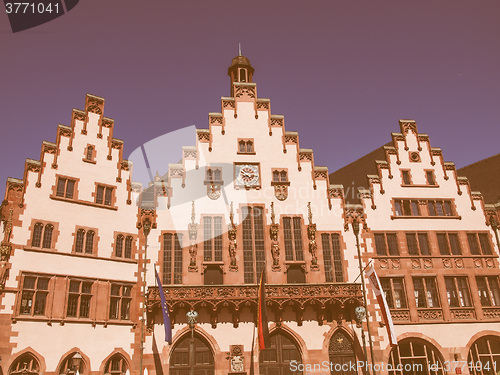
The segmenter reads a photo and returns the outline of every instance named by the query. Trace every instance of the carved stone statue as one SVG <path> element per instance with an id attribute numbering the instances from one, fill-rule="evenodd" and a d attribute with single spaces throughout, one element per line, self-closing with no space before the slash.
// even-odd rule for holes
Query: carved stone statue
<path id="1" fill-rule="evenodd" d="M 229 270 L 232 271 L 237 271 L 238 267 L 236 261 L 237 244 L 236 237 L 236 230 L 233 226 L 228 232 L 229 244 L 229 251 L 230 263 Z"/>
<path id="2" fill-rule="evenodd" d="M 273 271 L 278 271 L 281 269 L 279 261 L 280 257 L 280 251 L 279 244 L 278 240 L 279 226 L 278 224 L 271 224 L 270 228 L 271 246 L 271 252 L 273 261 L 272 268 Z"/>
<path id="3" fill-rule="evenodd" d="M 230 360 L 230 373 L 236 373 L 240 374 L 244 373 L 243 349 L 241 345 L 231 345 L 230 348 L 229 356 L 226 358 Z"/>
<path id="4" fill-rule="evenodd" d="M 196 241 L 198 232 L 197 225 L 195 222 L 195 211 L 194 200 L 192 203 L 192 217 L 191 215 L 192 222 L 188 224 L 188 230 L 190 241 L 189 253 L 190 255 L 190 261 L 188 269 L 189 272 L 197 272 L 198 268 L 196 263 L 197 251 L 197 246 Z"/>

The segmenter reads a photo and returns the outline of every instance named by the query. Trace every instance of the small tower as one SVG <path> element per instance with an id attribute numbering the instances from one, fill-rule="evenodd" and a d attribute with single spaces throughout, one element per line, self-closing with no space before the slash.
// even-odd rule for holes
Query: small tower
<path id="1" fill-rule="evenodd" d="M 241 55 L 241 49 L 240 47 L 238 56 L 232 59 L 232 63 L 228 69 L 228 75 L 230 76 L 231 92 L 231 96 L 234 96 L 233 87 L 233 83 L 238 82 L 244 83 L 248 82 L 252 82 L 252 78 L 254 70 L 250 63 L 249 59 Z"/>

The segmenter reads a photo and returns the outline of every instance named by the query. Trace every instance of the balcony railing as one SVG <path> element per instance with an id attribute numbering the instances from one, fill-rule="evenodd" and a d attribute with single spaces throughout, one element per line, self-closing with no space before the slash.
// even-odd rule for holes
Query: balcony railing
<path id="1" fill-rule="evenodd" d="M 282 313 L 288 306 L 296 313 L 295 320 L 301 325 L 307 307 L 311 307 L 316 313 L 316 319 L 320 322 L 328 318 L 338 320 L 354 317 L 354 308 L 363 304 L 363 296 L 360 284 L 340 283 L 326 283 L 322 284 L 274 284 L 266 285 L 266 302 L 269 312 L 278 323 L 283 320 Z M 181 285 L 175 286 L 169 285 L 163 287 L 166 301 L 173 325 L 177 318 L 182 319 L 186 311 L 193 310 L 201 311 L 205 310 L 209 313 L 211 325 L 216 325 L 219 320 L 219 312 L 223 309 L 228 309 L 232 316 L 232 322 L 236 327 L 240 319 L 240 313 L 245 307 L 254 313 L 257 309 L 258 295 L 258 285 L 201 285 L 191 286 Z M 159 311 L 160 299 L 158 287 L 149 287 L 147 301 L 149 322 Z"/>

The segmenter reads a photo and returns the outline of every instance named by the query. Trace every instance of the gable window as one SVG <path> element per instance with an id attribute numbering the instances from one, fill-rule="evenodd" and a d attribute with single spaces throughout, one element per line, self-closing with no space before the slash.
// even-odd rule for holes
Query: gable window
<path id="1" fill-rule="evenodd" d="M 285 261 L 303 261 L 304 259 L 302 238 L 301 221 L 301 217 L 283 217 L 283 229 L 284 233 L 285 253 Z"/>
<path id="2" fill-rule="evenodd" d="M 433 171 L 426 171 L 426 176 L 427 184 L 431 186 L 435 186 L 436 184 L 435 176 Z"/>
<path id="3" fill-rule="evenodd" d="M 420 212 L 418 202 L 417 200 L 402 199 L 398 199 L 394 201 L 394 209 L 397 217 L 398 216 L 420 216 Z"/>
<path id="4" fill-rule="evenodd" d="M 377 254 L 382 256 L 393 255 L 399 255 L 399 251 L 396 233 L 376 233 L 375 236 L 375 246 Z"/>
<path id="5" fill-rule="evenodd" d="M 426 233 L 406 233 L 406 239 L 407 243 L 408 251 L 410 255 L 429 255 L 430 253 L 429 251 L 428 238 Z"/>
<path id="6" fill-rule="evenodd" d="M 182 284 L 182 241 L 183 235 L 179 233 L 164 233 L 163 238 L 163 278 L 162 282 L 165 284 Z"/>
<path id="7" fill-rule="evenodd" d="M 96 199 L 95 203 L 104 205 L 111 206 L 112 202 L 113 191 L 114 189 L 113 187 L 101 185 L 97 185 L 96 198 Z"/>
<path id="8" fill-rule="evenodd" d="M 325 274 L 326 282 L 344 282 L 341 248 L 340 243 L 340 236 L 338 233 L 326 234 L 321 234 L 323 253 Z"/>
<path id="9" fill-rule="evenodd" d="M 486 277 L 476 277 L 477 284 L 479 296 L 481 301 L 481 305 L 486 307 L 495 306 L 500 306 L 500 293 L 499 280 L 497 276 L 490 276 Z"/>
<path id="10" fill-rule="evenodd" d="M 48 277 L 24 276 L 23 285 L 21 295 L 20 314 L 25 315 L 45 315 L 45 310 L 48 293 L 49 279 Z"/>
<path id="11" fill-rule="evenodd" d="M 118 284 L 113 283 L 111 286 L 110 297 L 110 301 L 109 318 L 111 319 L 130 320 L 130 306 L 132 298 L 131 295 L 131 291 L 132 287 L 130 285 Z"/>
<path id="12" fill-rule="evenodd" d="M 489 239 L 487 233 L 468 233 L 467 236 L 470 252 L 473 255 L 491 255 L 492 251 Z"/>
<path id="13" fill-rule="evenodd" d="M 90 304 L 92 296 L 92 282 L 87 282 L 79 280 L 70 280 L 68 297 L 67 304 L 66 314 L 68 317 L 85 318 L 89 318 L 90 308 Z"/>
<path id="14" fill-rule="evenodd" d="M 445 281 L 447 293 L 448 302 L 450 307 L 471 307 L 471 301 L 469 293 L 468 285 L 466 277 L 445 277 Z"/>
<path id="15" fill-rule="evenodd" d="M 121 258 L 131 259 L 132 257 L 132 248 L 133 238 L 134 237 L 130 236 L 125 237 L 124 235 L 120 234 L 116 236 L 115 249 L 115 256 Z"/>
<path id="16" fill-rule="evenodd" d="M 206 181 L 209 182 L 215 182 L 219 183 L 222 182 L 222 172 L 221 168 L 207 168 L 206 171 Z"/>
<path id="17" fill-rule="evenodd" d="M 222 217 L 219 216 L 215 217 L 203 217 L 204 233 L 204 261 L 222 261 Z"/>
<path id="18" fill-rule="evenodd" d="M 94 254 L 94 244 L 95 232 L 92 230 L 86 230 L 82 228 L 77 230 L 75 244 L 75 252 L 77 253 Z"/>
<path id="19" fill-rule="evenodd" d="M 403 185 L 411 185 L 412 183 L 410 175 L 410 171 L 406 170 L 401 170 L 402 178 Z"/>
<path id="20" fill-rule="evenodd" d="M 435 277 L 414 277 L 413 280 L 414 292 L 417 308 L 433 308 L 440 307 L 436 285 Z"/>
<path id="21" fill-rule="evenodd" d="M 386 298 L 389 309 L 402 309 L 407 307 L 406 300 L 406 296 L 404 286 L 404 282 L 402 278 L 381 278 L 380 282 Z"/>
<path id="22" fill-rule="evenodd" d="M 86 149 L 85 158 L 86 161 L 93 161 L 94 157 L 94 146 L 90 145 L 88 145 Z"/>
<path id="23" fill-rule="evenodd" d="M 250 207 L 246 206 L 242 208 L 242 215 L 243 219 L 242 223 L 243 241 L 244 280 L 244 283 L 257 283 L 258 276 L 264 267 L 265 261 L 264 232 L 263 211 L 263 207 Z"/>
<path id="24" fill-rule="evenodd" d="M 255 153 L 254 148 L 254 142 L 253 138 L 251 139 L 239 139 L 238 142 L 238 153 L 241 154 L 251 154 Z"/>
<path id="25" fill-rule="evenodd" d="M 429 216 L 453 216 L 454 212 L 452 208 L 452 204 L 450 200 L 429 200 L 427 204 L 428 208 L 428 212 Z"/>
<path id="26" fill-rule="evenodd" d="M 36 222 L 34 225 L 33 230 L 31 243 L 31 247 L 38 248 L 48 249 L 52 248 L 52 239 L 54 226 L 50 223 L 44 224 L 40 222 Z"/>
<path id="27" fill-rule="evenodd" d="M 287 171 L 285 170 L 273 169 L 272 172 L 272 182 L 275 183 L 286 183 L 288 182 L 288 178 Z"/>
<path id="28" fill-rule="evenodd" d="M 75 180 L 66 178 L 64 177 L 58 177 L 57 183 L 56 194 L 57 197 L 61 197 L 71 199 L 73 199 L 74 195 Z"/>
<path id="29" fill-rule="evenodd" d="M 459 243 L 458 234 L 456 233 L 437 233 L 438 244 L 441 255 L 450 255 L 450 253 L 453 255 L 461 255 L 462 251 Z"/>

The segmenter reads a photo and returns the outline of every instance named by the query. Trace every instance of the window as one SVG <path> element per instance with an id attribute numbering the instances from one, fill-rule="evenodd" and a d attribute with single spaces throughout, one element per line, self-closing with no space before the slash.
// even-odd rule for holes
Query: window
<path id="1" fill-rule="evenodd" d="M 486 307 L 493 306 L 500 306 L 500 294 L 499 281 L 497 276 L 491 276 L 487 277 L 476 277 L 477 284 L 479 296 L 481 301 L 481 305 Z"/>
<path id="2" fill-rule="evenodd" d="M 487 233 L 468 233 L 467 236 L 470 252 L 473 255 L 491 255 L 492 251 L 488 235 Z"/>
<path id="3" fill-rule="evenodd" d="M 426 171 L 426 174 L 427 184 L 432 186 L 436 185 L 436 181 L 435 179 L 434 172 L 432 171 Z"/>
<path id="4" fill-rule="evenodd" d="M 66 356 L 66 357 L 62 363 L 58 372 L 58 374 L 63 375 L 75 375 L 77 369 L 79 374 L 84 374 L 85 368 L 85 364 L 83 359 L 79 361 L 79 364 L 78 369 L 75 365 L 74 367 L 73 358 L 79 352 L 74 352 Z"/>
<path id="5" fill-rule="evenodd" d="M 39 374 L 40 366 L 38 361 L 35 356 L 30 353 L 25 353 L 15 360 L 11 366 L 9 372 L 10 375 L 15 375 L 19 374 L 28 375 L 35 375 Z"/>
<path id="6" fill-rule="evenodd" d="M 85 318 L 89 318 L 91 297 L 92 297 L 92 282 L 88 282 L 77 280 L 70 280 L 69 288 L 69 292 L 67 304 L 66 314 L 68 317 Z"/>
<path id="7" fill-rule="evenodd" d="M 116 284 L 111 284 L 110 299 L 109 319 L 130 320 L 130 305 L 132 300 L 131 293 L 132 286 L 128 285 Z"/>
<path id="8" fill-rule="evenodd" d="M 390 375 L 419 375 L 423 374 L 430 375 L 442 375 L 446 374 L 443 368 L 443 363 L 444 361 L 439 352 L 429 343 L 423 340 L 411 338 L 400 340 L 398 345 L 392 349 L 389 356 L 389 360 L 388 373 Z M 404 369 L 411 369 L 409 371 Z"/>
<path id="9" fill-rule="evenodd" d="M 377 255 L 387 256 L 388 255 L 399 255 L 398 243 L 396 233 L 376 233 L 375 236 L 375 244 Z"/>
<path id="10" fill-rule="evenodd" d="M 75 252 L 77 253 L 94 254 L 94 242 L 95 232 L 92 230 L 86 230 L 82 228 L 77 230 L 76 236 L 75 247 Z"/>
<path id="11" fill-rule="evenodd" d="M 204 231 L 204 261 L 222 261 L 222 250 L 223 246 L 222 237 L 222 217 L 203 217 Z"/>
<path id="12" fill-rule="evenodd" d="M 413 280 L 415 300 L 416 302 L 417 308 L 435 308 L 440 307 L 436 285 L 435 277 L 414 277 Z"/>
<path id="13" fill-rule="evenodd" d="M 397 216 L 420 216 L 420 212 L 418 202 L 417 200 L 399 199 L 394 201 L 394 207 L 396 215 Z"/>
<path id="14" fill-rule="evenodd" d="M 193 366 L 195 375 L 210 375 L 216 373 L 214 367 L 215 359 L 209 343 L 200 335 L 198 335 L 195 330 L 194 334 L 193 345 L 194 354 L 191 358 L 191 335 L 184 335 L 178 340 L 176 342 L 171 353 L 168 375 L 188 375 Z"/>
<path id="15" fill-rule="evenodd" d="M 116 236 L 115 249 L 115 256 L 121 258 L 131 259 L 132 257 L 132 249 L 133 237 L 128 235 L 125 239 L 125 235 L 120 234 Z"/>
<path id="16" fill-rule="evenodd" d="M 461 255 L 462 251 L 459 243 L 458 234 L 456 233 L 437 233 L 438 244 L 441 255 L 450 255 L 450 250 L 452 255 Z"/>
<path id="17" fill-rule="evenodd" d="M 407 307 L 406 300 L 406 295 L 405 291 L 403 278 L 381 278 L 380 282 L 386 298 L 389 309 L 402 309 Z"/>
<path id="18" fill-rule="evenodd" d="M 498 367 L 500 364 L 500 339 L 495 336 L 483 336 L 474 342 L 471 346 L 468 356 L 468 361 L 469 371 L 471 375 L 493 375 L 498 374 Z"/>
<path id="19" fill-rule="evenodd" d="M 427 203 L 429 216 L 453 216 L 455 215 L 452 208 L 452 202 L 449 200 L 429 200 Z"/>
<path id="20" fill-rule="evenodd" d="M 255 152 L 254 149 L 254 143 L 253 139 L 239 139 L 238 142 L 238 153 L 242 154 L 243 153 L 249 153 L 253 154 Z"/>
<path id="21" fill-rule="evenodd" d="M 450 307 L 471 307 L 471 302 L 468 288 L 467 277 L 446 277 L 445 280 L 448 302 Z"/>
<path id="22" fill-rule="evenodd" d="M 287 171 L 285 170 L 278 170 L 274 169 L 272 172 L 272 182 L 277 183 L 287 183 L 288 181 Z"/>
<path id="23" fill-rule="evenodd" d="M 25 315 L 31 315 L 35 316 L 40 315 L 45 315 L 45 310 L 48 293 L 49 277 L 25 276 L 23 282 L 23 286 L 21 296 L 20 314 Z"/>
<path id="24" fill-rule="evenodd" d="M 401 172 L 402 176 L 402 181 L 404 185 L 411 185 L 412 183 L 410 175 L 410 171 L 406 170 L 402 170 Z"/>
<path id="25" fill-rule="evenodd" d="M 38 248 L 43 248 L 48 249 L 52 248 L 52 238 L 54 226 L 51 224 L 44 224 L 40 222 L 36 222 L 34 225 L 31 243 L 31 247 Z"/>
<path id="26" fill-rule="evenodd" d="M 326 278 L 326 282 L 344 282 L 343 268 L 342 261 L 341 249 L 340 240 L 340 235 L 336 233 L 330 234 L 321 234 L 322 242 L 323 254 L 325 274 Z"/>
<path id="27" fill-rule="evenodd" d="M 88 145 L 86 149 L 85 158 L 86 161 L 93 161 L 94 157 L 94 146 L 90 145 Z"/>
<path id="28" fill-rule="evenodd" d="M 430 255 L 429 249 L 428 238 L 426 233 L 406 233 L 406 239 L 407 243 L 408 251 L 410 255 Z"/>
<path id="29" fill-rule="evenodd" d="M 123 356 L 119 354 L 115 354 L 110 358 L 106 364 L 105 369 L 105 375 L 124 375 L 126 374 L 129 367 L 127 362 Z"/>
<path id="30" fill-rule="evenodd" d="M 61 177 L 58 177 L 57 183 L 56 196 L 58 197 L 62 197 L 70 199 L 74 199 L 74 194 L 75 180 Z"/>
<path id="31" fill-rule="evenodd" d="M 163 284 L 182 284 L 182 241 L 183 235 L 178 233 L 173 234 L 171 233 L 165 233 L 163 236 Z"/>
<path id="32" fill-rule="evenodd" d="M 243 239 L 244 277 L 244 283 L 257 283 L 257 275 L 259 275 L 264 267 L 265 261 L 264 232 L 263 211 L 263 207 L 250 207 L 246 206 L 242 208 L 242 215 L 243 219 L 242 223 Z"/>
<path id="33" fill-rule="evenodd" d="M 301 217 L 284 217 L 283 220 L 284 240 L 285 246 L 285 261 L 304 261 L 303 248 L 302 238 L 301 223 Z"/>
<path id="34" fill-rule="evenodd" d="M 101 185 L 97 185 L 96 200 L 95 202 L 98 204 L 103 204 L 109 206 L 111 206 L 113 193 L 114 188 L 112 187 Z"/>
<path id="35" fill-rule="evenodd" d="M 222 182 L 222 172 L 221 168 L 207 168 L 206 171 L 206 181 L 209 182 Z"/>

